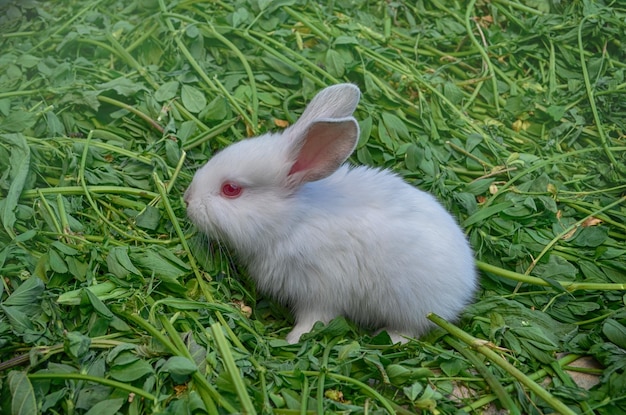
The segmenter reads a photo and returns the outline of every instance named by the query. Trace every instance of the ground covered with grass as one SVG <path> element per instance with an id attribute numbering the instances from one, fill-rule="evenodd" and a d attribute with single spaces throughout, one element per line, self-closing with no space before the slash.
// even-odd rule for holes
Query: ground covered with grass
<path id="1" fill-rule="evenodd" d="M 119 0 L 46 2 L 30 0 L 0 3 L 0 410 L 4 414 L 295 413 L 508 413 L 626 413 L 626 98 L 626 10 L 609 1 L 548 2 L 529 0 L 378 2 L 369 1 L 239 0 L 232 2 L 209 1 Z M 419 341 L 393 347 L 385 334 L 374 336 L 339 318 L 290 346 L 283 340 L 292 323 L 287 309 L 259 295 L 236 261 L 194 230 L 186 218 L 182 195 L 194 172 L 214 151 L 236 140 L 290 125 L 319 88 L 341 82 L 354 82 L 364 93 L 356 114 L 363 134 L 351 162 L 393 169 L 411 183 L 436 195 L 457 216 L 476 252 L 482 283 L 475 302 L 456 326 L 432 317 L 442 327 Z M 576 369 L 580 356 L 592 364 Z M 592 380 L 582 385 L 581 371 Z"/>

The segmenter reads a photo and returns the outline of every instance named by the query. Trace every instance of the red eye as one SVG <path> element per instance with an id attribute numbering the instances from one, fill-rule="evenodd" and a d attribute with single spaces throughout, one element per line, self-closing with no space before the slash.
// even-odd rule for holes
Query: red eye
<path id="1" fill-rule="evenodd" d="M 225 197 L 230 198 L 235 198 L 239 197 L 243 189 L 238 185 L 234 183 L 230 182 L 225 182 L 222 186 L 221 190 L 221 194 Z"/>

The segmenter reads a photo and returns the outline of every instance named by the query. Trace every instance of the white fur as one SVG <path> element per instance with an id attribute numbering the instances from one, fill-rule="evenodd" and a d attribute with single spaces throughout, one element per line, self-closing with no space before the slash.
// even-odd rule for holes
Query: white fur
<path id="1" fill-rule="evenodd" d="M 359 91 L 354 85 L 342 84 L 323 89 L 309 105 L 298 122 L 281 134 L 269 134 L 235 143 L 217 154 L 197 172 L 185 195 L 190 219 L 206 233 L 227 242 L 238 254 L 261 291 L 291 306 L 297 323 L 286 339 L 293 344 L 318 321 L 327 322 L 340 314 L 367 328 L 387 330 L 394 340 L 422 335 L 432 327 L 426 314 L 432 312 L 453 321 L 473 297 L 477 279 L 472 252 L 463 233 L 450 214 L 430 195 L 411 186 L 390 171 L 341 165 L 352 151 L 358 139 L 358 125 L 351 115 L 358 103 Z M 243 186 L 242 196 L 232 199 L 222 197 L 219 190 L 226 180 Z"/>

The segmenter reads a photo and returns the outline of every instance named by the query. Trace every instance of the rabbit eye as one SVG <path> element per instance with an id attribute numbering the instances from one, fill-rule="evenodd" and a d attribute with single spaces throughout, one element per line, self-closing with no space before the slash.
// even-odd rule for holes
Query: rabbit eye
<path id="1" fill-rule="evenodd" d="M 230 182 L 227 182 L 222 185 L 221 192 L 224 197 L 231 198 L 236 198 L 240 195 L 242 191 L 242 187 L 234 183 Z"/>

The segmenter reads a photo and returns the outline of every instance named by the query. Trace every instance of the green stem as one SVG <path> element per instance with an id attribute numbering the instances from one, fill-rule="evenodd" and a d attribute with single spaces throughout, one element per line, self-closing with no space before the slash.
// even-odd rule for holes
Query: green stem
<path id="1" fill-rule="evenodd" d="M 171 223 L 180 240 L 180 242 L 187 256 L 190 266 L 194 272 L 195 276 L 199 283 L 203 281 L 203 276 L 188 245 L 185 235 L 175 214 L 167 196 L 167 189 L 164 183 L 160 179 L 157 174 L 153 171 L 153 179 L 160 195 L 160 199 L 165 209 Z M 213 297 L 208 289 L 203 289 L 203 294 L 208 302 L 214 302 Z"/>
<path id="2" fill-rule="evenodd" d="M 507 410 L 510 415 L 521 415 L 521 412 L 513 400 L 509 392 L 505 390 L 504 386 L 500 383 L 496 377 L 479 358 L 460 342 L 456 339 L 448 336 L 445 339 L 446 343 L 453 347 L 466 358 L 468 359 L 485 380 L 500 402 L 503 408 Z"/>
<path id="3" fill-rule="evenodd" d="M 327 376 L 339 381 L 351 384 L 361 389 L 363 393 L 377 400 L 385 409 L 388 413 L 393 415 L 397 413 L 411 413 L 399 407 L 394 408 L 393 404 L 378 392 L 365 383 L 350 377 L 330 372 L 326 372 Z M 306 376 L 313 376 L 318 377 L 322 374 L 320 371 L 301 371 L 301 373 Z M 293 375 L 293 372 L 280 372 L 280 374 L 287 375 Z"/>
<path id="4" fill-rule="evenodd" d="M 161 133 L 164 133 L 164 128 L 156 121 L 134 107 L 117 100 L 102 95 L 98 95 L 97 98 L 99 101 L 111 104 L 118 107 L 126 110 L 136 115 L 148 123 L 148 124 Z"/>
<path id="5" fill-rule="evenodd" d="M 243 379 L 232 354 L 228 343 L 222 331 L 222 327 L 220 323 L 215 323 L 211 325 L 211 331 L 218 350 L 222 357 L 223 362 L 230 379 L 234 386 L 242 407 L 242 412 L 245 414 L 256 414 L 253 404 L 248 393 Z"/>
<path id="6" fill-rule="evenodd" d="M 309 386 L 308 377 L 304 376 L 301 397 L 302 395 L 302 398 L 300 410 L 300 415 L 307 415 L 308 402 L 309 396 Z"/>
<path id="7" fill-rule="evenodd" d="M 603 125 L 598 112 L 594 97 L 594 91 L 591 84 L 587 66 L 587 60 L 582 52 L 583 48 L 582 29 L 584 23 L 587 19 L 597 17 L 593 15 L 586 15 L 581 21 L 578 26 L 578 44 L 580 53 L 579 54 L 581 66 L 583 74 L 584 82 L 590 106 L 594 119 L 598 134 L 605 152 L 613 167 L 618 169 L 621 171 L 626 171 L 626 170 L 622 164 L 618 163 L 610 149 L 608 143 L 604 130 Z"/>
<path id="8" fill-rule="evenodd" d="M 532 14 L 539 16 L 543 16 L 545 13 L 539 10 L 526 6 L 520 2 L 516 2 L 508 0 L 492 0 L 492 1 L 511 7 L 511 8 L 515 8 L 524 12 Z"/>
<path id="9" fill-rule="evenodd" d="M 475 45 L 483 59 L 484 64 L 488 71 L 491 79 L 493 98 L 493 102 L 497 115 L 500 111 L 499 102 L 499 95 L 496 76 L 493 66 L 489 57 L 483 46 L 474 35 L 471 25 L 472 18 L 471 17 L 471 13 L 475 6 L 476 0 L 470 0 L 469 4 L 467 5 L 465 19 L 464 23 L 466 28 L 467 33 L 471 41 Z M 480 31 L 480 26 L 478 26 L 478 30 Z"/>
<path id="10" fill-rule="evenodd" d="M 157 193 L 141 189 L 127 187 L 107 186 L 63 186 L 61 187 L 44 188 L 25 190 L 20 196 L 24 198 L 31 199 L 41 195 L 54 195 L 58 194 L 67 195 L 80 195 L 85 193 L 85 191 L 94 194 L 106 194 L 129 195 L 149 199 L 153 199 L 159 196 Z"/>
<path id="11" fill-rule="evenodd" d="M 461 409 L 466 412 L 476 411 L 480 408 L 482 408 L 497 399 L 497 396 L 491 394 L 482 397 Z M 558 360 L 558 364 L 564 367 L 574 361 L 580 358 L 582 356 L 573 354 L 569 354 Z M 541 369 L 527 376 L 534 381 L 537 381 L 545 379 L 549 372 L 545 369 Z M 515 384 L 510 384 L 504 388 L 509 394 L 513 392 L 516 388 Z"/>
<path id="12" fill-rule="evenodd" d="M 325 394 L 325 382 L 326 376 L 329 360 L 330 352 L 333 348 L 335 344 L 339 341 L 339 337 L 337 337 L 330 339 L 329 344 L 326 345 L 323 355 L 321 363 L 320 374 L 318 378 L 317 403 L 317 413 L 320 415 L 324 415 L 324 408 L 323 406 Z"/>
<path id="13" fill-rule="evenodd" d="M 501 277 L 528 284 L 543 286 L 551 286 L 551 284 L 540 278 L 534 277 L 508 270 L 480 261 L 475 261 L 479 270 L 497 275 Z M 555 281 L 570 293 L 579 290 L 598 290 L 603 291 L 626 290 L 626 283 L 581 283 L 565 281 Z"/>
<path id="14" fill-rule="evenodd" d="M 158 397 L 144 390 L 125 383 L 106 378 L 101 378 L 89 375 L 77 373 L 40 373 L 29 374 L 28 377 L 31 380 L 62 380 L 73 379 L 96 383 L 108 386 L 134 394 L 152 402 L 155 407 L 158 405 Z"/>

